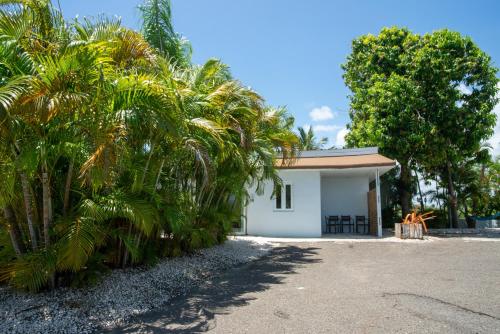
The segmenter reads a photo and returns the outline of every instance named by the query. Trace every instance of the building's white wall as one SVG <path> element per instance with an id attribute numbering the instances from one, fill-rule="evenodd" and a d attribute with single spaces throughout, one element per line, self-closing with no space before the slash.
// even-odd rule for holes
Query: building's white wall
<path id="1" fill-rule="evenodd" d="M 248 235 L 253 235 L 279 237 L 317 237 L 321 236 L 321 181 L 320 172 L 312 170 L 281 170 L 279 172 L 283 182 L 292 184 L 292 203 L 293 209 L 290 211 L 275 211 L 275 200 L 271 196 L 273 189 L 273 182 L 268 182 L 265 186 L 265 190 L 263 195 L 257 195 L 251 191 L 251 201 L 246 210 L 246 227 Z"/>
<path id="2" fill-rule="evenodd" d="M 363 215 L 368 218 L 368 212 L 367 193 L 369 190 L 369 179 L 368 175 L 351 176 L 339 175 L 338 176 L 330 175 L 321 177 L 321 205 L 322 227 L 325 224 L 324 217 L 330 215 L 350 215 L 353 219 L 357 215 Z"/>

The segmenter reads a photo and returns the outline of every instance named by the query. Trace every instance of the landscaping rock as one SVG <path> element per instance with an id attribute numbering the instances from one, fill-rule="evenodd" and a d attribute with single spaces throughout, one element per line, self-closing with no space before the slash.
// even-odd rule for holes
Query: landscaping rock
<path id="1" fill-rule="evenodd" d="M 96 286 L 85 289 L 59 289 L 53 292 L 43 293 L 34 295 L 15 291 L 7 287 L 0 287 L 0 333 L 92 333 L 99 329 L 111 328 L 124 324 L 131 316 L 144 313 L 166 304 L 172 298 L 184 294 L 194 287 L 223 270 L 254 260 L 266 254 L 271 249 L 271 244 L 246 240 L 230 240 L 222 245 L 200 251 L 194 255 L 164 260 L 152 268 L 139 268 L 114 271 Z"/>

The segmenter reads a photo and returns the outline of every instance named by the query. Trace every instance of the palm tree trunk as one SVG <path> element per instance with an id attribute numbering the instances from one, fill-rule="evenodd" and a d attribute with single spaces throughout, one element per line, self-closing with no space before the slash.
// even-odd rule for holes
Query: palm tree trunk
<path id="1" fill-rule="evenodd" d="M 23 195 L 24 203 L 26 212 L 26 216 L 30 237 L 33 251 L 34 249 L 35 251 L 38 247 L 37 235 L 35 230 L 34 223 L 32 204 L 32 199 L 27 176 L 25 173 L 20 173 Z"/>
<path id="2" fill-rule="evenodd" d="M 151 160 L 152 157 L 154 152 L 155 145 L 156 144 L 152 143 L 150 152 L 147 159 L 146 164 L 144 169 L 143 174 L 141 181 L 141 187 L 143 187 L 149 167 Z"/>
<path id="3" fill-rule="evenodd" d="M 451 165 L 449 161 L 447 161 L 447 183 L 449 203 L 450 213 L 450 223 L 453 228 L 458 228 L 458 214 L 457 197 L 452 178 L 452 170 Z"/>
<path id="4" fill-rule="evenodd" d="M 163 168 L 164 167 L 165 159 L 162 159 L 162 161 L 157 175 L 155 183 L 155 187 L 154 191 L 157 191 L 160 184 L 160 179 Z"/>
<path id="5" fill-rule="evenodd" d="M 128 261 L 129 253 L 126 243 L 125 246 L 125 250 L 123 258 L 122 268 L 125 268 Z M 129 225 L 128 234 L 128 239 L 130 239 L 132 232 L 132 224 L 130 221 Z"/>
<path id="6" fill-rule="evenodd" d="M 50 228 L 52 221 L 52 198 L 51 194 L 50 183 L 48 173 L 44 172 L 42 175 L 43 209 L 44 236 L 45 246 L 46 250 L 50 245 Z M 55 273 L 52 273 L 49 279 L 49 285 L 50 289 L 55 289 Z"/>
<path id="7" fill-rule="evenodd" d="M 51 198 L 49 186 L 49 180 L 48 173 L 44 172 L 42 174 L 42 193 L 43 199 L 42 197 L 43 211 L 43 218 L 44 236 L 45 248 L 48 248 L 50 244 L 50 237 L 51 213 L 50 209 L 51 205 Z"/>
<path id="8" fill-rule="evenodd" d="M 7 223 L 7 228 L 11 239 L 12 245 L 17 256 L 21 256 L 25 252 L 24 245 L 20 240 L 20 234 L 12 207 L 8 205 L 3 209 L 4 213 L 4 217 Z"/>
<path id="9" fill-rule="evenodd" d="M 69 165 L 66 178 L 64 195 L 63 206 L 63 216 L 66 217 L 68 213 L 69 206 L 70 194 L 72 179 L 74 165 L 74 161 L 72 159 Z"/>

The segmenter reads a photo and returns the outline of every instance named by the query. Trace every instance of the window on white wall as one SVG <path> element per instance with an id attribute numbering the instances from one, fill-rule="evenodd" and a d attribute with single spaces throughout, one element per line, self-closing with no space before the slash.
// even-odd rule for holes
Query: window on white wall
<path id="1" fill-rule="evenodd" d="M 282 188 L 279 184 L 277 187 L 276 185 L 275 203 L 275 207 L 277 210 L 281 210 L 282 208 Z"/>
<path id="2" fill-rule="evenodd" d="M 286 184 L 285 187 L 285 208 L 287 209 L 291 209 L 292 207 L 292 202 L 291 195 L 292 197 L 291 190 L 291 186 L 290 184 Z"/>
<path id="3" fill-rule="evenodd" d="M 280 185 L 276 186 L 275 195 L 275 209 L 278 210 L 293 210 L 292 185 L 286 183 L 281 186 Z"/>

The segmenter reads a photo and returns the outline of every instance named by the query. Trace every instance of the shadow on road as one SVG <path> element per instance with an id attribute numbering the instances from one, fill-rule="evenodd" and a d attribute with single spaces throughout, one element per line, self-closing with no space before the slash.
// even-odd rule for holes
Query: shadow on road
<path id="1" fill-rule="evenodd" d="M 116 333 L 188 333 L 205 332 L 216 327 L 215 315 L 228 313 L 228 308 L 245 306 L 254 299 L 246 294 L 264 291 L 277 284 L 281 284 L 287 275 L 294 274 L 297 267 L 320 262 L 322 260 L 315 258 L 318 248 L 308 247 L 287 246 L 274 248 L 269 255 L 251 263 L 228 271 L 201 286 L 194 289 L 186 296 L 181 296 L 157 310 L 130 319 L 130 325 L 107 332 Z"/>

